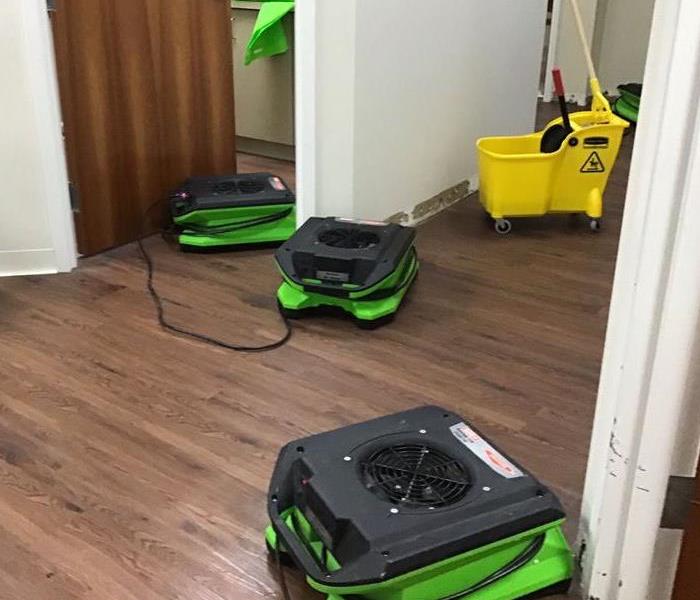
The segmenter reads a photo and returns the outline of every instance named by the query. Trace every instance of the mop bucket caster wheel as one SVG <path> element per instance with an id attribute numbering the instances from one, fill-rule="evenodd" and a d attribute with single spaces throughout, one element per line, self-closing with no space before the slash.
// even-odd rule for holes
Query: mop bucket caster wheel
<path id="1" fill-rule="evenodd" d="M 512 229 L 512 225 L 510 221 L 506 219 L 496 219 L 494 223 L 494 228 L 497 233 L 503 235 L 510 233 Z"/>
<path id="2" fill-rule="evenodd" d="M 601 221 L 600 219 L 591 219 L 589 223 L 590 227 L 593 232 L 598 232 L 600 231 L 602 226 Z"/>

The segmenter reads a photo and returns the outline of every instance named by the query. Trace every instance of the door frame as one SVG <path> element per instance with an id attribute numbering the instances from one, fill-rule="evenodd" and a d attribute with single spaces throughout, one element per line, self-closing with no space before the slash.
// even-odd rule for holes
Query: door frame
<path id="1" fill-rule="evenodd" d="M 37 119 L 37 130 L 43 133 L 42 141 L 37 147 L 41 153 L 43 169 L 31 175 L 42 179 L 44 184 L 46 213 L 51 236 L 54 259 L 51 272 L 69 272 L 77 266 L 77 246 L 69 193 L 67 167 L 62 128 L 62 121 L 52 33 L 46 0 L 27 0 L 21 3 L 22 16 L 25 26 L 25 34 L 29 40 L 27 47 L 32 53 L 31 68 L 27 73 L 35 101 L 33 109 Z"/>
<path id="2" fill-rule="evenodd" d="M 687 386 L 697 353 L 700 307 L 700 238 L 697 231 L 700 212 L 700 5 L 696 0 L 657 0 L 651 34 L 640 117 L 630 175 L 610 310 L 582 509 L 579 545 L 585 597 L 606 600 L 638 600 L 646 598 L 652 578 L 653 557 L 669 478 L 672 474 L 672 459 L 688 396 Z"/>
<path id="3" fill-rule="evenodd" d="M 316 54 L 317 44 L 317 4 L 318 0 L 297 0 L 295 6 L 295 63 L 294 67 L 295 109 L 295 162 L 297 227 L 301 226 L 310 216 L 317 216 L 318 207 L 316 189 L 317 115 L 316 105 L 317 84 L 316 80 L 317 68 Z"/>

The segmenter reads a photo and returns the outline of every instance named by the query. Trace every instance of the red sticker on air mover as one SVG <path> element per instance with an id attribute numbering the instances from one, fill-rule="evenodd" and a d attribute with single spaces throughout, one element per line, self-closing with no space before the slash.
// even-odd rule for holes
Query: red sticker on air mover
<path id="1" fill-rule="evenodd" d="M 287 188 L 284 183 L 279 177 L 275 176 L 269 178 L 269 182 L 272 187 L 277 191 L 287 191 Z"/>
<path id="2" fill-rule="evenodd" d="M 450 431 L 456 438 L 495 472 L 508 479 L 523 477 L 524 473 L 509 460 L 494 448 L 483 438 L 471 428 L 463 422 L 461 422 L 450 427 Z"/>

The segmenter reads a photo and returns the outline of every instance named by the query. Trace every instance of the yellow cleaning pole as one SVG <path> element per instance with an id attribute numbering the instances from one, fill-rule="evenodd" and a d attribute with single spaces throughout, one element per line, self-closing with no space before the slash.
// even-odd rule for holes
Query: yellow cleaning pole
<path id="1" fill-rule="evenodd" d="M 583 23 L 578 0 L 570 0 L 571 6 L 575 19 L 587 66 L 592 94 L 593 97 L 591 110 L 595 112 L 610 112 L 610 107 L 609 103 L 602 93 L 594 65 L 590 48 Z"/>
<path id="2" fill-rule="evenodd" d="M 597 79 L 595 68 L 592 58 L 591 51 L 588 42 L 579 5 L 577 0 L 570 0 L 571 5 L 574 15 L 580 39 L 586 60 L 590 80 Z"/>

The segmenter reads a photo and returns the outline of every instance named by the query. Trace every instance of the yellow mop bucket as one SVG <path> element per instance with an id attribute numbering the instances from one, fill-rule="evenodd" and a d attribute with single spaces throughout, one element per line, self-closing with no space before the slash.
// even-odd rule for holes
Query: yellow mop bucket
<path id="1" fill-rule="evenodd" d="M 602 200 L 609 176 L 618 154 L 624 130 L 629 123 L 613 114 L 606 100 L 598 90 L 591 110 L 570 114 L 571 130 L 557 151 L 549 153 L 540 152 L 543 135 L 553 126 L 562 125 L 564 118 L 558 118 L 549 123 L 545 130 L 528 135 L 508 137 L 488 137 L 477 140 L 480 177 L 480 199 L 485 209 L 495 221 L 495 229 L 500 233 L 509 233 L 512 224 L 505 217 L 539 216 L 549 213 L 585 213 L 591 220 L 591 227 L 595 230 L 599 229 L 602 212 Z"/>
<path id="2" fill-rule="evenodd" d="M 539 216 L 549 213 L 584 213 L 589 216 L 592 230 L 599 230 L 603 207 L 602 200 L 609 176 L 618 154 L 624 130 L 629 124 L 611 112 L 610 104 L 601 92 L 584 29 L 577 0 L 570 0 L 587 64 L 593 98 L 590 111 L 568 114 L 561 74 L 557 68 L 553 71 L 555 87 L 563 117 L 551 121 L 544 131 L 522 136 L 481 138 L 477 142 L 480 176 L 480 197 L 482 205 L 495 222 L 496 232 L 504 234 L 511 231 L 511 223 L 506 217 Z"/>

